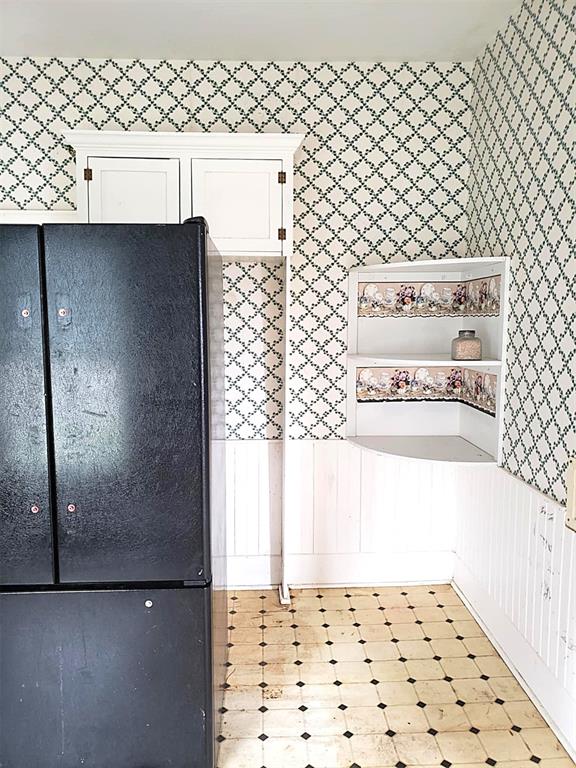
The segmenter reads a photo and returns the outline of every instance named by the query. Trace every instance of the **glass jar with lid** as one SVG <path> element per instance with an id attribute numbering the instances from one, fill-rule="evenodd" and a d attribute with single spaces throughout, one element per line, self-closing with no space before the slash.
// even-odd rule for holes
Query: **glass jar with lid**
<path id="1" fill-rule="evenodd" d="M 460 330 L 457 337 L 452 340 L 451 349 L 451 356 L 453 360 L 482 360 L 482 343 L 480 338 L 476 337 L 476 332 L 473 330 Z"/>

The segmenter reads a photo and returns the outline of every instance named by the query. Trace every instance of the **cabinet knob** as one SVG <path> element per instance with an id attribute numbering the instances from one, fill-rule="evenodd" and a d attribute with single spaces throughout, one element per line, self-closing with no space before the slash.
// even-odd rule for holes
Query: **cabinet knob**
<path id="1" fill-rule="evenodd" d="M 57 313 L 59 317 L 64 318 L 68 316 L 70 311 L 69 309 L 62 307 L 60 307 L 57 312 Z"/>
<path id="2" fill-rule="evenodd" d="M 30 316 L 30 310 L 27 308 L 25 308 L 21 310 L 21 316 L 24 318 L 29 318 Z"/>
<path id="3" fill-rule="evenodd" d="M 40 506 L 37 504 L 32 504 L 30 507 L 30 511 L 32 514 L 36 514 L 40 512 L 41 510 Z"/>
<path id="4" fill-rule="evenodd" d="M 67 506 L 67 510 L 69 513 L 73 513 L 76 512 L 77 508 L 76 504 L 72 503 L 69 503 Z"/>

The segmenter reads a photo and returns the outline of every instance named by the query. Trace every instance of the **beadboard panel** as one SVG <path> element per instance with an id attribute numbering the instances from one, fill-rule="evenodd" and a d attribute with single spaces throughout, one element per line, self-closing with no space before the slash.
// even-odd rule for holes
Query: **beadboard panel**
<path id="1" fill-rule="evenodd" d="M 288 442 L 290 486 L 287 490 L 285 557 L 289 585 L 361 583 L 371 584 L 450 581 L 454 565 L 457 470 L 454 466 L 381 455 L 343 440 L 292 440 Z M 281 536 L 281 516 L 280 501 L 282 444 L 275 441 L 227 440 L 227 467 L 226 471 L 228 579 L 232 587 L 276 585 L 280 580 Z"/>
<path id="2" fill-rule="evenodd" d="M 458 526 L 454 582 L 497 644 L 540 704 L 544 712 L 568 747 L 576 754 L 576 535 L 564 526 L 565 509 L 503 470 L 489 467 L 481 476 L 474 468 L 462 467 L 460 471 Z"/>
<path id="3" fill-rule="evenodd" d="M 228 585 L 236 587 L 267 586 L 279 583 L 281 579 L 281 501 L 282 445 L 281 441 L 259 440 L 226 440 L 226 500 L 227 514 L 226 537 Z"/>
<path id="4" fill-rule="evenodd" d="M 288 441 L 288 476 L 294 480 L 286 492 L 285 565 L 288 585 L 295 586 L 306 584 L 397 583 L 450 580 L 453 572 L 457 477 L 455 468 L 447 464 L 424 462 L 379 454 L 342 440 Z"/>

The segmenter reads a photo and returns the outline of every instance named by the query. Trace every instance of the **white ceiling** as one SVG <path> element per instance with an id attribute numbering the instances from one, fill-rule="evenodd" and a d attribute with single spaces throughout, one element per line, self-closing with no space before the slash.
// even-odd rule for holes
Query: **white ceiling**
<path id="1" fill-rule="evenodd" d="M 221 60 L 284 61 L 469 61 L 475 58 L 520 5 L 522 0 L 0 0 L 0 54 L 5 55 Z"/>

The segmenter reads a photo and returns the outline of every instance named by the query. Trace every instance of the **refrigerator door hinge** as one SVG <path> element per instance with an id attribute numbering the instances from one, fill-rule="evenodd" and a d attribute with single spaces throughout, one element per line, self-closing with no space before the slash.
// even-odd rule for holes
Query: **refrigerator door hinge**
<path id="1" fill-rule="evenodd" d="M 285 184 L 286 182 L 286 172 L 284 171 L 279 171 L 278 174 L 278 183 L 281 184 Z"/>
<path id="2" fill-rule="evenodd" d="M 84 173 L 83 176 L 85 181 L 92 181 L 93 177 L 93 173 L 91 168 L 88 167 L 84 169 Z"/>
<path id="3" fill-rule="evenodd" d="M 286 240 L 286 229 L 284 228 L 279 228 L 278 231 L 278 240 L 282 241 Z"/>

